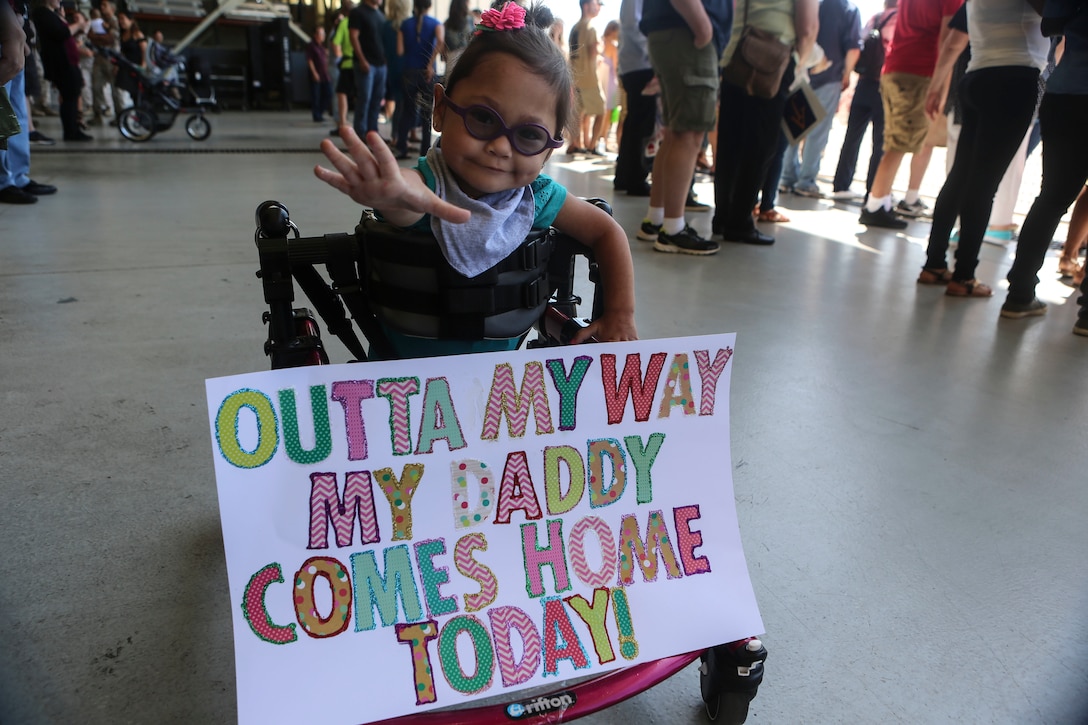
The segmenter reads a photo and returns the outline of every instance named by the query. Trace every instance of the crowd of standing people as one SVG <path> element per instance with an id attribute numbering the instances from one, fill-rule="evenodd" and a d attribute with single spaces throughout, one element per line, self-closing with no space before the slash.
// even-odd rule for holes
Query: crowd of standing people
<path id="1" fill-rule="evenodd" d="M 1077 284 L 1085 278 L 1080 256 L 1088 214 L 1084 193 L 1088 164 L 1077 120 L 1088 95 L 1088 12 L 1084 0 L 892 0 L 864 23 L 852 0 L 622 0 L 618 17 L 597 33 L 601 0 L 581 0 L 579 21 L 566 33 L 559 19 L 547 30 L 572 73 L 574 103 L 565 154 L 605 158 L 615 128 L 615 192 L 647 198 L 647 213 L 634 235 L 661 252 L 704 256 L 719 253 L 722 242 L 770 246 L 775 240 L 768 223 L 789 221 L 773 208 L 779 192 L 862 204 L 859 223 L 873 229 L 904 230 L 912 219 L 930 215 L 919 189 L 935 146 L 948 146 L 947 177 L 934 203 L 926 257 L 917 282 L 941 287 L 952 297 L 989 298 L 994 284 L 976 276 L 982 241 L 1013 240 L 1012 208 L 1027 156 L 1042 139 L 1042 189 L 1021 229 L 1001 316 L 1014 319 L 1045 314 L 1046 304 L 1034 295 L 1040 268 L 1061 218 L 1079 198 L 1059 270 Z M 432 15 L 431 0 L 346 0 L 328 25 L 316 29 L 307 53 L 314 122 L 335 116 L 339 135 L 353 106 L 352 129 L 362 139 L 388 121 L 389 144 L 398 160 L 425 156 L 431 144 L 434 89 L 448 76 L 478 28 L 480 11 L 454 0 L 444 21 Z M 103 0 L 90 16 L 64 8 L 59 0 L 2 0 L 39 56 L 43 78 L 55 89 L 64 142 L 88 141 L 87 125 L 103 124 L 109 111 L 125 103 L 126 88 L 92 47 L 108 47 L 146 68 L 151 44 L 134 19 Z M 0 187 L 0 203 L 32 203 L 56 190 L 29 177 L 29 143 L 53 143 L 34 128 L 32 108 L 40 105 L 44 87 L 28 62 L 6 84 L 24 129 L 2 154 L 6 184 Z M 770 92 L 756 92 L 729 73 L 756 31 L 790 50 Z M 829 193 L 817 183 L 841 97 L 852 90 L 848 119 Z M 816 113 L 800 139 L 787 134 L 782 119 L 802 86 Z M 873 139 L 862 192 L 854 189 L 860 148 L 867 132 Z M 713 171 L 713 205 L 695 200 L 695 175 Z M 705 239 L 687 220 L 687 215 L 712 209 L 711 236 Z M 892 187 L 907 156 L 911 172 L 905 196 L 894 200 Z"/>
<path id="2" fill-rule="evenodd" d="M 677 3 L 666 0 L 622 0 L 619 15 L 599 35 L 595 22 L 601 10 L 601 0 L 579 0 L 580 16 L 567 35 L 558 19 L 549 32 L 568 60 L 576 101 L 565 154 L 603 158 L 615 123 L 615 192 L 648 198 L 647 214 L 633 235 L 662 252 L 703 256 L 718 253 L 721 242 L 769 246 L 776 240 L 760 222 L 788 222 L 774 207 L 779 192 L 862 204 L 859 223 L 873 229 L 903 230 L 914 219 L 931 214 L 919 191 L 935 146 L 948 146 L 947 178 L 933 208 L 926 262 L 918 275 L 919 284 L 943 286 L 948 297 L 986 298 L 994 288 L 975 276 L 982 240 L 1008 243 L 1013 235 L 1012 211 L 1034 125 L 1043 131 L 1044 188 L 1025 223 L 1002 317 L 1015 318 L 1044 314 L 1047 305 L 1034 296 L 1035 277 L 1059 221 L 1083 189 L 1088 171 L 1079 134 L 1064 126 L 1088 92 L 1084 63 L 1084 2 L 1069 0 L 890 0 L 864 24 L 852 0 L 705 0 Z M 409 16 L 397 14 L 397 0 L 387 0 L 384 30 L 396 38 L 396 55 L 381 49 L 382 17 L 375 0 L 354 9 L 346 0 L 340 22 L 350 27 L 354 54 L 366 59 L 356 67 L 356 134 L 378 130 L 374 83 L 364 78 L 381 64 L 399 65 L 385 97 L 398 99 L 391 143 L 399 160 L 409 158 L 407 143 L 418 143 L 421 157 L 429 148 L 433 89 L 475 28 L 464 0 L 456 0 L 445 24 L 428 14 L 431 0 L 416 0 Z M 757 93 L 722 74 L 754 28 L 791 50 L 774 92 Z M 842 96 L 851 91 L 847 125 L 829 193 L 817 181 Z M 817 113 L 800 139 L 788 136 L 782 122 L 788 100 L 804 84 Z M 712 236 L 704 239 L 686 219 L 688 213 L 710 210 L 691 193 L 697 173 L 713 172 Z M 1063 250 L 1061 271 L 1076 284 L 1084 279 L 1080 240 L 1073 240 Z M 861 145 L 868 131 L 873 139 L 862 192 L 853 189 Z M 909 185 L 903 198 L 893 199 L 892 187 L 905 157 L 911 156 Z M 1088 201 L 1081 201 L 1070 236 L 1083 235 L 1088 223 Z M 1061 61 L 1047 83 L 1048 53 L 1054 69 L 1055 50 Z M 955 244 L 954 265 L 945 259 Z"/>

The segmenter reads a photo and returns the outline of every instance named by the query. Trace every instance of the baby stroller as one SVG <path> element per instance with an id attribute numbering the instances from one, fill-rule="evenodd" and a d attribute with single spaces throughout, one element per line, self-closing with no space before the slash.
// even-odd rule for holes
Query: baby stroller
<path id="1" fill-rule="evenodd" d="M 190 114 L 184 123 L 186 132 L 193 140 L 204 141 L 211 135 L 212 127 L 205 115 L 207 111 L 219 111 L 214 91 L 204 80 L 203 75 L 198 69 L 185 73 L 185 62 L 178 57 L 175 64 L 180 76 L 187 78 L 184 84 L 161 77 L 148 76 L 143 70 L 116 51 L 106 48 L 96 48 L 97 52 L 105 54 L 117 68 L 116 81 L 120 87 L 130 92 L 134 105 L 120 111 L 117 118 L 119 132 L 127 139 L 134 142 L 145 142 L 157 133 L 171 129 L 179 113 Z"/>
<path id="2" fill-rule="evenodd" d="M 397 229 L 365 214 L 354 232 L 303 238 L 282 203 L 267 200 L 256 209 L 256 239 L 264 297 L 269 308 L 262 316 L 269 329 L 265 348 L 273 369 L 330 363 L 320 338 L 319 318 L 357 360 L 396 358 L 376 311 L 402 305 L 404 297 L 382 282 L 388 271 L 406 265 L 420 267 L 422 256 L 439 252 L 431 236 Z M 438 280 L 435 294 L 412 293 L 412 300 L 429 297 L 433 314 L 449 321 L 451 306 L 477 305 L 469 315 L 506 315 L 523 309 L 526 322 L 522 340 L 535 330 L 536 338 L 528 342 L 529 348 L 566 345 L 585 321 L 577 318 L 581 300 L 574 292 L 576 264 L 580 256 L 588 262 L 588 277 L 593 286 L 592 317 L 602 313 L 601 279 L 591 250 L 552 229 L 532 233 L 526 243 L 496 267 L 504 275 L 502 286 L 483 277 Z M 631 666 L 573 683 L 559 683 L 540 696 L 572 695 L 562 713 L 546 712 L 517 718 L 528 723 L 567 721 L 585 716 L 633 696 L 661 682 L 700 659 L 700 692 L 709 720 L 734 725 L 743 723 L 762 679 L 767 651 L 758 639 L 748 638 L 708 649 Z M 518 702 L 489 702 L 472 708 L 413 714 L 385 721 L 381 725 L 496 725 L 509 722 Z M 294 307 L 295 281 L 317 311 Z M 610 214 L 611 208 L 603 200 L 590 200 Z M 324 264 L 328 279 L 314 266 Z M 357 335 L 356 324 L 369 346 Z M 524 698 L 524 690 L 513 695 Z"/>

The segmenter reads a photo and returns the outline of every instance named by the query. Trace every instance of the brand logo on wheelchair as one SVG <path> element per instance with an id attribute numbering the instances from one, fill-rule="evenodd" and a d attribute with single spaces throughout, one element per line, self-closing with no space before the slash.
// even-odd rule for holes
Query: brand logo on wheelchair
<path id="1" fill-rule="evenodd" d="M 576 698 L 573 692 L 563 692 L 552 695 L 547 695 L 524 701 L 509 704 L 506 708 L 506 715 L 512 719 L 519 719 L 543 714 L 558 710 L 564 710 L 574 705 Z"/>

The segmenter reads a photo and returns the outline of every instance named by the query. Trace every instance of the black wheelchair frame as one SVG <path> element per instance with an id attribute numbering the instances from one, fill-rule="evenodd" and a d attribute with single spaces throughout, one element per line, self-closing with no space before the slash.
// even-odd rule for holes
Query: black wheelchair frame
<path id="1" fill-rule="evenodd" d="M 361 223 L 354 233 L 327 234 L 317 237 L 302 237 L 283 203 L 268 200 L 257 207 L 255 240 L 260 258 L 260 272 L 265 300 L 270 308 L 263 318 L 270 329 L 264 352 L 271 357 L 272 369 L 329 363 L 319 332 L 318 320 L 324 321 L 329 332 L 339 338 L 358 362 L 372 358 L 389 359 L 396 357 L 368 299 L 362 249 L 367 232 Z M 553 293 L 543 315 L 534 326 L 538 336 L 527 344 L 531 347 L 566 345 L 587 321 L 577 316 L 582 300 L 574 291 L 578 256 L 588 263 L 588 278 L 593 286 L 590 321 L 599 317 L 603 308 L 603 292 L 598 267 L 591 250 L 568 236 L 548 230 L 556 246 L 548 261 L 547 280 Z M 315 309 L 294 307 L 295 281 Z M 612 209 L 602 200 L 590 200 L 610 213 Z M 329 281 L 315 268 L 324 263 Z M 369 345 L 369 351 L 356 331 L 356 325 Z M 398 233 L 390 226 L 388 234 Z"/>

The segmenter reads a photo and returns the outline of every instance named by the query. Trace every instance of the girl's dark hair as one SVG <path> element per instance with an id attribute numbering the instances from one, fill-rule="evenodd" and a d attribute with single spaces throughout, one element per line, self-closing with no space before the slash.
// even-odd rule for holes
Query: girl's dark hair
<path id="1" fill-rule="evenodd" d="M 458 82 L 469 76 L 486 56 L 496 53 L 505 53 L 514 57 L 531 69 L 533 73 L 544 79 L 557 93 L 556 118 L 557 122 L 556 137 L 561 136 L 571 122 L 573 94 L 573 85 L 569 66 L 561 51 L 551 39 L 547 31 L 553 21 L 553 15 L 546 6 L 535 3 L 527 8 L 524 29 L 496 31 L 484 30 L 473 37 L 446 77 L 445 93 L 451 95 Z M 491 7 L 500 8 L 506 3 L 498 0 Z"/>

